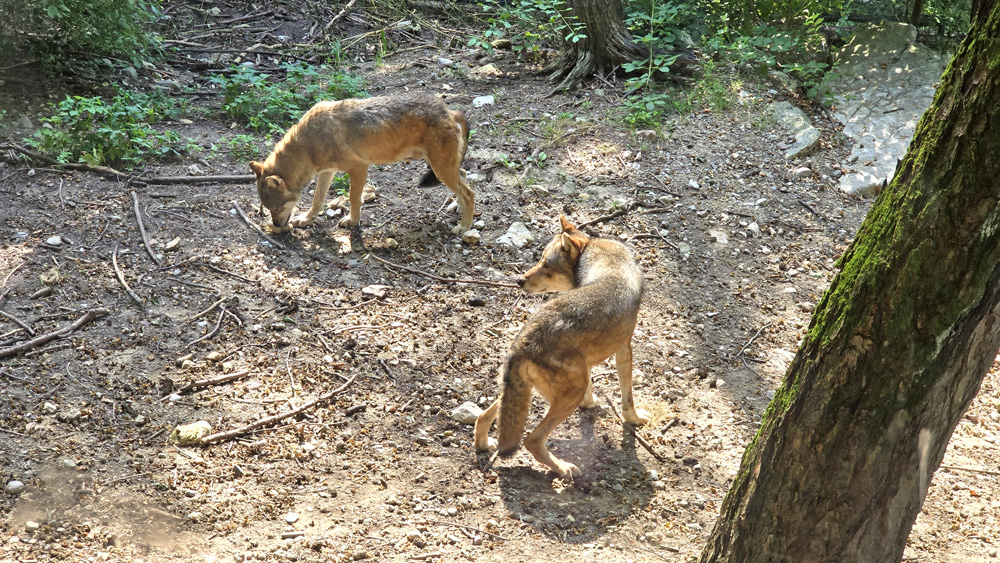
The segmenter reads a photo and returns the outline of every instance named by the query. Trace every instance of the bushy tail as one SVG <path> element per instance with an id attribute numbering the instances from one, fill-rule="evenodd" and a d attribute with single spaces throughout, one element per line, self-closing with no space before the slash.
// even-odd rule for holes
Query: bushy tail
<path id="1" fill-rule="evenodd" d="M 527 368 L 527 360 L 515 352 L 508 357 L 503 376 L 503 389 L 499 411 L 498 434 L 498 454 L 502 457 L 508 457 L 516 452 L 520 444 L 525 428 L 532 397 L 532 390 L 530 385 L 524 378 L 523 369 Z"/>

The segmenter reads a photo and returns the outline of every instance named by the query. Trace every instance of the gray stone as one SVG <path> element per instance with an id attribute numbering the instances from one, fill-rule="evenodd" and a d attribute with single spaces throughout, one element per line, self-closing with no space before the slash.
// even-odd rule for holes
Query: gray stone
<path id="1" fill-rule="evenodd" d="M 62 244 L 63 240 L 59 235 L 55 235 L 46 239 L 45 243 L 54 246 L 58 246 Z"/>
<path id="2" fill-rule="evenodd" d="M 17 480 L 13 480 L 8 482 L 5 488 L 5 493 L 12 495 L 18 495 L 25 490 L 26 486 L 23 482 Z"/>
<path id="3" fill-rule="evenodd" d="M 462 236 L 463 243 L 471 244 L 476 244 L 480 241 L 481 237 L 480 231 L 477 229 L 471 229 L 464 232 Z"/>
<path id="4" fill-rule="evenodd" d="M 729 243 L 728 235 L 724 231 L 718 230 L 709 230 L 709 236 L 712 241 L 721 245 L 725 245 Z"/>
<path id="5" fill-rule="evenodd" d="M 786 158 L 791 159 L 797 158 L 807 155 L 817 147 L 820 137 L 820 131 L 814 127 L 804 112 L 787 101 L 774 102 L 769 106 L 768 111 L 778 123 L 788 129 L 794 136 L 796 140 L 785 152 Z"/>
<path id="6" fill-rule="evenodd" d="M 849 195 L 857 197 L 865 197 L 877 195 L 882 186 L 883 180 L 867 172 L 862 172 L 848 174 L 841 177 L 839 182 L 839 186 L 842 191 Z"/>
<path id="7" fill-rule="evenodd" d="M 524 223 L 520 222 L 514 222 L 509 227 L 506 233 L 497 238 L 495 242 L 521 248 L 529 242 L 535 241 L 533 236 Z"/>
<path id="8" fill-rule="evenodd" d="M 451 413 L 451 418 L 463 424 L 474 424 L 479 415 L 484 411 L 473 402 L 465 402 L 454 409 Z"/>
<path id="9" fill-rule="evenodd" d="M 24 526 L 26 531 L 30 533 L 37 532 L 40 528 L 40 523 L 30 520 L 26 521 Z"/>
<path id="10" fill-rule="evenodd" d="M 495 105 L 495 99 L 493 95 L 486 95 L 484 96 L 478 96 L 472 100 L 472 105 L 476 108 L 481 108 L 488 105 Z"/>

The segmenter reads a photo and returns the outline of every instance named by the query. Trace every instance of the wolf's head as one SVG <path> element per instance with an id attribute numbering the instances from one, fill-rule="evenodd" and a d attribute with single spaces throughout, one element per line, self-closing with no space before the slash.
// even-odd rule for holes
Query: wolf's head
<path id="1" fill-rule="evenodd" d="M 556 291 L 566 291 L 574 288 L 576 283 L 574 272 L 581 253 L 588 244 L 590 237 L 584 233 L 576 229 L 564 216 L 560 216 L 562 230 L 544 249 L 540 261 L 522 276 L 518 283 L 527 293 L 532 293 Z"/>
<path id="2" fill-rule="evenodd" d="M 275 170 L 269 160 L 264 162 L 252 161 L 250 167 L 256 176 L 256 185 L 261 204 L 269 210 L 274 227 L 278 229 L 286 229 L 292 213 L 303 192 L 294 192 L 289 189 L 285 179 Z"/>

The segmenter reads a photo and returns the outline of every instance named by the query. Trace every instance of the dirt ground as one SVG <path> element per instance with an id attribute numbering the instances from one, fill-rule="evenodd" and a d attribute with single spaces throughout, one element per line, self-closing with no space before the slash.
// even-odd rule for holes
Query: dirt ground
<path id="1" fill-rule="evenodd" d="M 779 95 L 740 77 L 733 109 L 678 116 L 653 138 L 624 127 L 621 83 L 594 80 L 572 94 L 546 97 L 550 86 L 509 53 L 448 46 L 443 24 L 418 37 L 394 36 L 396 50 L 381 57 L 359 40 L 349 71 L 365 77 L 370 94 L 430 90 L 466 113 L 474 130 L 465 167 L 474 176 L 482 240 L 467 245 L 449 232 L 459 217 L 445 210 L 446 188 L 414 188 L 426 165 L 418 162 L 373 168 L 374 200 L 364 206 L 360 230 L 338 229 L 336 216 L 274 238 L 284 249 L 269 244 L 240 219 L 234 203 L 262 226 L 255 189 L 248 184 L 143 185 L 27 164 L 8 153 L 0 167 L 0 308 L 41 336 L 102 308 L 107 314 L 52 342 L 0 360 L 0 467 L 4 484 L 21 480 L 24 491 L 0 495 L 0 561 L 542 561 L 694 561 L 700 553 L 745 447 L 794 353 L 814 307 L 871 203 L 846 198 L 833 187 L 835 170 L 848 171 L 847 151 L 822 113 L 823 146 L 804 161 L 787 162 L 781 154 L 789 135 L 764 117 L 763 107 Z M 507 283 L 531 266 L 562 214 L 579 223 L 614 214 L 587 231 L 629 242 L 644 272 L 648 288 L 635 337 L 636 401 L 654 417 L 640 432 L 652 453 L 616 421 L 618 394 L 612 361 L 593 370 L 600 410 L 576 413 L 553 433 L 551 449 L 584 471 L 575 481 L 555 479 L 523 451 L 492 466 L 472 448 L 472 426 L 452 419 L 454 408 L 470 400 L 483 408 L 497 396 L 496 372 L 515 333 L 544 296 L 523 295 L 518 288 L 440 281 L 448 277 Z M 980 562 L 998 557 L 1000 390 L 992 373 L 956 433 L 908 544 L 905 561 Z M 146 174 L 248 174 L 247 162 L 207 149 L 233 133 L 228 122 L 192 114 L 190 124 L 168 124 L 207 150 L 178 164 L 148 164 Z M 335 398 L 273 426 L 208 447 L 177 447 L 166 441 L 174 426 L 204 420 L 219 432 L 287 411 L 342 386 Z M 13 111 L 36 122 L 47 94 L 69 88 L 21 69 L 2 80 Z M 0 352 L 30 339 L 12 317 L 0 318 Z M 263 44 L 284 33 L 309 33 L 279 7 Z M 515 222 L 523 222 L 535 239 L 521 249 L 495 241 Z M 345 37 L 374 29 L 363 13 L 351 13 L 339 23 Z M 196 9 L 175 2 L 176 29 L 197 29 Z M 239 378 L 185 392 L 185 383 L 231 373 Z M 220 45 L 248 44 L 248 37 L 236 32 L 214 36 Z M 205 84 L 198 72 L 176 67 L 176 80 Z M 156 261 L 143 247 L 132 192 Z M 141 304 L 134 302 L 114 274 L 116 262 Z M 15 142 L 30 132 L 15 125 L 1 133 Z M 539 421 L 545 404 L 536 398 L 528 427 Z M 476 109 L 473 98 L 493 94 L 496 103 Z M 235 18 L 251 9 L 225 8 L 220 17 Z M 374 257 L 420 272 L 388 266 Z"/>

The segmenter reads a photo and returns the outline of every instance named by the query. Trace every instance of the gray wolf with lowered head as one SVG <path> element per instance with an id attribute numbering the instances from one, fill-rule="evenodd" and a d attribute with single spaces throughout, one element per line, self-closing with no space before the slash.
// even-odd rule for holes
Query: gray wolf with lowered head
<path id="1" fill-rule="evenodd" d="M 546 447 L 546 441 L 553 429 L 579 407 L 595 407 L 590 370 L 614 354 L 622 397 L 622 410 L 625 421 L 636 426 L 647 423 L 650 415 L 635 408 L 632 393 L 632 340 L 643 291 L 643 277 L 627 246 L 615 240 L 589 237 L 560 216 L 562 231 L 544 249 L 541 260 L 523 276 L 519 283 L 527 293 L 555 291 L 564 293 L 544 303 L 527 321 L 515 339 L 501 372 L 502 394 L 475 422 L 475 448 L 481 451 L 496 449 L 504 458 L 516 452 L 524 431 L 534 388 L 549 402 L 549 409 L 541 422 L 524 440 L 525 448 L 541 463 L 549 467 L 561 477 L 580 476 L 579 467 L 552 456 Z M 499 414 L 498 441 L 488 437 L 488 430 Z"/>
<path id="2" fill-rule="evenodd" d="M 341 227 L 353 227 L 359 224 L 363 190 L 370 165 L 391 163 L 412 158 L 421 158 L 427 161 L 431 169 L 421 182 L 422 186 L 442 182 L 455 194 L 462 216 L 460 225 L 452 230 L 458 234 L 472 228 L 474 209 L 474 194 L 467 184 L 466 173 L 461 167 L 467 148 L 469 126 L 461 111 L 449 110 L 441 99 L 431 94 L 417 94 L 319 102 L 291 127 L 264 162 L 252 161 L 250 166 L 256 176 L 256 183 L 261 202 L 270 212 L 273 225 L 279 232 L 310 225 L 325 206 L 326 195 L 335 173 L 340 170 L 350 175 L 350 214 L 339 222 Z M 317 177 L 316 191 L 309 211 L 291 220 L 292 214 L 306 187 L 313 177 Z"/>

